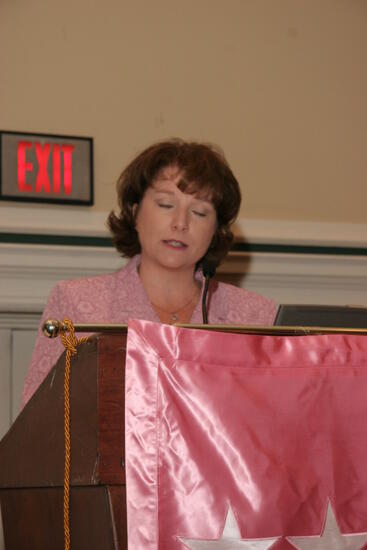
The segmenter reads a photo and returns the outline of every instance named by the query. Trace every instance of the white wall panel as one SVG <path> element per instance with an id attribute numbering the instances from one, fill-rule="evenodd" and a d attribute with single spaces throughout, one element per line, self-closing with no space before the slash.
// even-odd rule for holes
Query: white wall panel
<path id="1" fill-rule="evenodd" d="M 5 433 L 10 426 L 11 396 L 10 390 L 11 384 L 11 338 L 12 338 L 10 329 L 0 329 L 0 439 Z"/>
<path id="2" fill-rule="evenodd" d="M 37 331 L 35 330 L 13 330 L 12 339 L 12 373 L 11 396 L 11 422 L 13 422 L 19 412 L 20 406 L 21 395 L 26 374 L 29 365 Z"/>

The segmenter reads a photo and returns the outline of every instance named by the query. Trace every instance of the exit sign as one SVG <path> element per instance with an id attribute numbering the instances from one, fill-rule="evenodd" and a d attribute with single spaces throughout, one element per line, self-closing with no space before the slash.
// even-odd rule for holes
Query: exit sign
<path id="1" fill-rule="evenodd" d="M 5 200 L 88 205 L 93 205 L 93 138 L 64 136 L 34 133 L 20 133 L 5 131 L 0 131 L 0 199 Z"/>

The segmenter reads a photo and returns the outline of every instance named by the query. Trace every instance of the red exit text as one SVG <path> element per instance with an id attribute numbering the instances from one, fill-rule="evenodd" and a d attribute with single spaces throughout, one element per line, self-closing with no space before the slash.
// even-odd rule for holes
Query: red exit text
<path id="1" fill-rule="evenodd" d="M 61 183 L 62 183 L 65 194 L 69 195 L 72 191 L 72 157 L 75 146 L 68 144 L 45 143 L 26 141 L 19 141 L 17 149 L 17 178 L 19 191 L 39 193 L 42 192 L 57 194 L 61 193 Z M 26 159 L 27 150 L 32 150 L 33 146 L 36 157 L 37 163 L 33 164 Z M 36 176 L 34 185 L 27 182 L 27 173 L 32 174 Z M 48 168 L 50 158 L 51 157 L 50 172 Z M 63 172 L 63 183 L 60 179 Z"/>

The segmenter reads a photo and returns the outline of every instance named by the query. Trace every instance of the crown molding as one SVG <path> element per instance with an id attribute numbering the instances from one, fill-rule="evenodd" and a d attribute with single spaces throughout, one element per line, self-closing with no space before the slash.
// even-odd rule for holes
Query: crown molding
<path id="1" fill-rule="evenodd" d="M 233 227 L 235 238 L 240 241 L 244 240 L 251 243 L 351 247 L 367 248 L 367 224 L 315 222 L 305 221 L 248 219 L 241 218 L 237 220 Z M 109 234 L 106 224 L 108 213 L 93 210 L 87 207 L 68 206 L 67 208 L 44 206 L 9 206 L 0 204 L 0 233 L 6 233 L 69 236 L 94 237 L 107 238 Z"/>
<path id="2" fill-rule="evenodd" d="M 218 278 L 258 292 L 274 299 L 279 303 L 308 303 L 350 305 L 366 305 L 367 287 L 367 256 L 322 255 L 282 253 L 240 253 L 232 252 L 218 270 Z M 0 247 L 0 312 L 41 312 L 51 288 L 58 280 L 103 274 L 120 268 L 126 263 L 112 247 L 107 247 L 9 244 L 3 243 Z"/>
<path id="3" fill-rule="evenodd" d="M 339 224 L 270 220 L 247 220 L 237 220 L 233 230 L 237 240 L 253 243 L 294 245 L 294 250 L 283 250 L 263 252 L 231 252 L 218 270 L 218 276 L 223 280 L 237 284 L 273 298 L 279 303 L 302 303 L 366 305 L 367 287 L 367 254 L 353 255 L 344 253 L 332 254 L 332 247 L 366 249 L 367 243 L 367 224 Z M 90 243 L 87 247 L 77 243 L 63 244 L 47 244 L 47 236 L 109 237 L 105 222 L 108 212 L 97 212 L 88 208 L 70 207 L 63 209 L 52 207 L 41 207 L 5 206 L 0 203 L 0 234 L 41 235 L 45 237 L 43 244 L 27 244 L 6 242 L 6 238 L 0 244 L 0 312 L 41 312 L 50 291 L 57 280 L 97 275 L 113 271 L 123 266 L 126 261 L 119 257 L 113 246 Z M 305 254 L 296 245 L 331 247 L 327 253 Z"/>
<path id="4" fill-rule="evenodd" d="M 281 244 L 321 246 L 356 247 L 367 248 L 367 224 L 340 223 L 276 220 L 244 219 L 239 219 L 234 225 L 234 233 L 237 240 L 245 239 L 251 243 Z"/>
<path id="5" fill-rule="evenodd" d="M 0 204 L 0 233 L 13 233 L 28 234 L 51 235 L 84 236 L 105 237 L 109 235 L 107 228 L 105 224 L 108 213 L 95 211 L 87 207 L 80 207 L 69 205 L 67 207 L 33 206 L 29 207 L 19 206 L 4 206 Z"/>

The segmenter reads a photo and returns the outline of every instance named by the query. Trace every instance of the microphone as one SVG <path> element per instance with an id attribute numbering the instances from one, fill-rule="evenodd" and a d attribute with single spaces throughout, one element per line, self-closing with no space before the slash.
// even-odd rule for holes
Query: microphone
<path id="1" fill-rule="evenodd" d="M 202 312 L 203 324 L 208 324 L 207 305 L 206 303 L 210 280 L 215 274 L 216 270 L 216 263 L 206 258 L 203 259 L 202 266 L 202 270 L 205 280 L 204 289 L 202 297 Z"/>
<path id="2" fill-rule="evenodd" d="M 209 260 L 205 258 L 202 263 L 202 268 L 203 274 L 205 278 L 211 278 L 215 275 L 216 271 L 216 265 L 214 261 Z"/>

